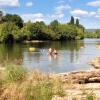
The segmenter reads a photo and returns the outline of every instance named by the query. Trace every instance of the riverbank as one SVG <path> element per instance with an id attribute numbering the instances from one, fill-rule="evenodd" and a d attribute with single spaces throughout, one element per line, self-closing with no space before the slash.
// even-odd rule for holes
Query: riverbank
<path id="1" fill-rule="evenodd" d="M 100 100 L 100 71 L 99 69 L 95 69 L 84 71 L 80 71 L 65 73 L 53 74 L 53 73 L 46 75 L 38 71 L 34 71 L 28 72 L 24 69 L 22 67 L 13 65 L 10 65 L 5 68 L 6 69 L 1 70 L 0 75 L 0 99 L 2 100 L 6 99 L 7 100 L 40 100 L 40 98 L 42 98 L 41 100 Z M 93 99 L 88 99 L 91 98 Z"/>

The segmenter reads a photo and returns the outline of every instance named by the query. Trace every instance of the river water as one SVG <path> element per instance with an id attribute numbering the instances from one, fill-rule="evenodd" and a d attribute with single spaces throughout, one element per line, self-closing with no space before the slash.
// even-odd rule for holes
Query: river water
<path id="1" fill-rule="evenodd" d="M 38 70 L 46 73 L 51 72 L 58 73 L 74 71 L 81 70 L 86 70 L 92 68 L 88 63 L 93 59 L 98 56 L 100 56 L 100 49 L 96 48 L 96 45 L 100 44 L 100 39 L 83 39 L 85 40 L 73 41 L 68 42 L 68 41 L 61 42 L 55 41 L 57 42 L 45 42 L 41 43 L 25 44 L 18 44 L 10 45 L 0 44 L 0 62 L 1 64 L 6 62 L 9 63 L 15 63 L 19 64 L 24 67 L 28 70 L 32 70 L 36 69 Z M 58 54 L 59 55 L 49 56 L 48 54 L 48 50 L 50 47 L 57 50 Z M 33 52 L 29 52 L 29 48 L 31 47 L 38 48 L 39 51 Z"/>

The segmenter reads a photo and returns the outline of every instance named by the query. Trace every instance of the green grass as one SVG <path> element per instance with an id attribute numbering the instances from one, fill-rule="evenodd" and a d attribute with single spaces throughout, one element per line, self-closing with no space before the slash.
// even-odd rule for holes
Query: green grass
<path id="1" fill-rule="evenodd" d="M 22 81 L 24 78 L 26 74 L 26 70 L 20 66 L 14 65 L 8 65 L 7 67 L 6 65 L 5 76 L 6 81 L 12 82 L 17 81 L 15 82 L 19 81 Z"/>

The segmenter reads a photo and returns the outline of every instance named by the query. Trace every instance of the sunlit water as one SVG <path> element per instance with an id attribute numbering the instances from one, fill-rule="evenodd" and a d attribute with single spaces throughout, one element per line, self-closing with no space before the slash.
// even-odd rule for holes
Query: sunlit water
<path id="1" fill-rule="evenodd" d="M 92 68 L 88 63 L 93 59 L 98 56 L 100 56 L 100 49 L 97 49 L 96 46 L 98 44 L 100 44 L 100 39 L 85 39 L 80 41 L 62 42 L 47 42 L 41 43 L 27 44 L 20 44 L 8 45 L 0 44 L 0 62 L 2 63 L 6 61 L 7 60 L 8 62 L 12 62 L 12 63 L 18 60 L 19 61 L 21 61 L 20 64 L 29 70 L 37 69 L 43 72 L 47 72 L 45 73 L 52 72 L 59 73 L 63 72 L 67 72 L 79 70 L 86 70 Z M 50 48 L 50 47 L 57 50 L 58 54 L 57 56 L 49 56 L 48 53 L 48 48 Z M 34 47 L 39 49 L 39 51 L 37 52 L 29 52 L 29 48 L 32 47 Z"/>

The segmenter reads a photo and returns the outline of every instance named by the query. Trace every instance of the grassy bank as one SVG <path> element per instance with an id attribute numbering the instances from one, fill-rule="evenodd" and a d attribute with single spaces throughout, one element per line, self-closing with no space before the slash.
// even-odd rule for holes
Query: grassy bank
<path id="1" fill-rule="evenodd" d="M 59 78 L 59 80 L 54 80 L 49 78 L 47 74 L 47 76 L 37 71 L 30 72 L 30 73 L 26 71 L 26 70 L 21 67 L 13 65 L 8 65 L 10 66 L 7 66 L 5 70 L 0 73 L 1 74 L 0 77 L 0 100 L 6 100 L 4 99 L 9 100 L 51 100 L 54 95 L 64 96 L 65 95 L 63 89 L 62 84 Z"/>
<path id="2" fill-rule="evenodd" d="M 96 100 L 95 97 L 94 93 L 90 91 L 89 92 L 85 89 L 83 84 L 81 84 L 79 91 L 77 90 L 79 85 L 80 84 L 76 84 L 78 85 L 71 83 L 71 79 L 70 78 L 68 82 L 63 82 L 61 77 L 55 77 L 57 76 L 52 74 L 46 75 L 37 71 L 27 72 L 26 70 L 19 66 L 11 65 L 8 66 L 7 65 L 4 71 L 3 69 L 0 73 L 0 100 L 69 100 L 68 97 L 69 98 L 73 98 L 71 99 L 70 100 L 83 100 L 82 98 L 86 97 L 85 98 L 87 99 L 83 99 L 86 100 Z M 74 95 L 73 96 L 71 92 L 74 94 L 78 92 L 80 95 Z M 80 99 L 77 98 L 81 97 L 80 98 Z M 71 94 L 69 94 L 70 92 Z M 98 98 L 97 100 L 99 100 Z"/>

